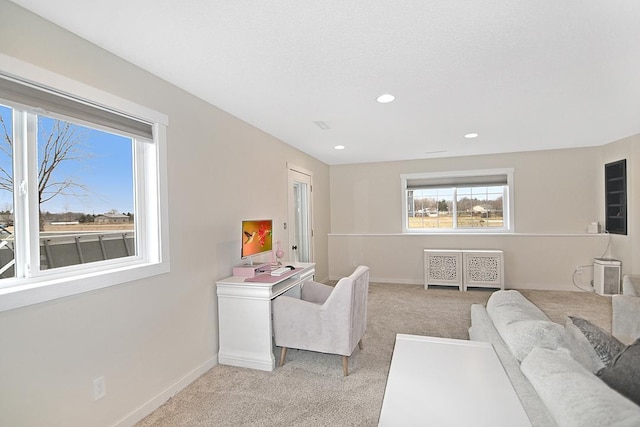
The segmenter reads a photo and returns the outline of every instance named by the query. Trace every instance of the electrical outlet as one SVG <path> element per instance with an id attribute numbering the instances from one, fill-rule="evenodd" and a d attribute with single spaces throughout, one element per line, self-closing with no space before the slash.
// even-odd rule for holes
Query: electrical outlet
<path id="1" fill-rule="evenodd" d="M 105 378 L 106 377 L 102 376 L 97 378 L 93 380 L 94 400 L 97 400 L 96 401 L 106 396 L 106 387 Z"/>

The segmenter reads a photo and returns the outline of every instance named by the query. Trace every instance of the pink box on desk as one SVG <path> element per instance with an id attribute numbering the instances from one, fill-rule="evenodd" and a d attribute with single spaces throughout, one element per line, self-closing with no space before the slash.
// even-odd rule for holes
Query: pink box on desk
<path id="1" fill-rule="evenodd" d="M 247 265 L 235 267 L 233 269 L 233 276 L 236 276 L 252 278 L 259 274 L 260 274 L 266 271 L 270 271 L 270 266 L 267 262 L 266 264 L 254 265 Z"/>

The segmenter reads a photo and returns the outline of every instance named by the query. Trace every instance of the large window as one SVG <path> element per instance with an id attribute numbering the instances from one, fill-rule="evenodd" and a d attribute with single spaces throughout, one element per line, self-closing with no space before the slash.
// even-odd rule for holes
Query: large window
<path id="1" fill-rule="evenodd" d="M 407 174 L 401 176 L 403 192 L 404 218 L 404 227 L 405 232 L 452 231 L 478 232 L 491 231 L 510 231 L 513 227 L 513 221 L 511 205 L 513 198 L 511 192 L 513 177 L 513 170 L 482 170 L 441 173 Z"/>
<path id="2" fill-rule="evenodd" d="M 40 271 L 137 255 L 134 186 L 134 151 L 135 139 L 61 119 L 0 104 L 0 246 L 0 279 L 25 276 L 29 273 L 15 263 L 15 253 L 28 244 L 28 232 L 38 235 L 39 262 L 36 270 Z M 37 224 L 28 224 L 28 207 L 14 211 L 14 199 L 17 187 L 13 166 L 15 155 L 17 164 L 32 164 L 27 147 L 35 145 L 37 172 Z M 14 127 L 13 123 L 34 123 L 33 133 L 21 126 Z M 18 223 L 22 222 L 25 226 L 16 228 L 16 215 Z M 28 168 L 21 175 L 29 175 Z"/>
<path id="3" fill-rule="evenodd" d="M 161 174 L 164 160 L 163 150 L 166 120 L 162 124 L 163 114 L 149 120 L 121 112 L 116 107 L 92 102 L 30 82 L 0 74 L 0 310 L 26 305 L 10 298 L 14 292 L 51 285 L 60 291 L 48 289 L 47 296 L 35 295 L 32 302 L 73 294 L 168 271 L 166 240 L 166 221 Z M 122 101 L 129 109 L 136 110 L 136 105 Z M 106 96 L 110 101 L 118 103 L 116 97 Z M 104 93 L 94 90 L 98 97 Z M 142 114 L 148 111 L 140 106 Z"/>

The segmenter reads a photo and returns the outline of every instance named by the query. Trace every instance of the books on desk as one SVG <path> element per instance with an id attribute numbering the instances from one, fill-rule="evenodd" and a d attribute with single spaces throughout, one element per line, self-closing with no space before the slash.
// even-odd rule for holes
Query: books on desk
<path id="1" fill-rule="evenodd" d="M 287 267 L 280 267 L 270 272 L 271 276 L 281 276 L 287 273 L 292 270 L 294 270 L 294 267 L 290 266 L 285 266 Z"/>

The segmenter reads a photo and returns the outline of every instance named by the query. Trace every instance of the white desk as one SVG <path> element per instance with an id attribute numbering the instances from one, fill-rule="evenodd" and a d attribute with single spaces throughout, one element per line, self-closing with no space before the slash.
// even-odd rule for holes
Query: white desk
<path id="1" fill-rule="evenodd" d="M 223 364 L 272 371 L 275 367 L 275 358 L 273 353 L 272 328 L 272 299 L 284 294 L 300 297 L 300 285 L 309 280 L 313 279 L 315 272 L 315 263 L 299 263 L 290 265 L 296 266 L 295 274 L 278 283 L 247 282 L 244 277 L 234 276 L 216 282 L 216 291 L 218 298 L 219 344 L 218 363 Z"/>
<path id="2" fill-rule="evenodd" d="M 396 341 L 379 420 L 379 426 L 415 426 L 419 425 L 448 426 L 483 426 L 500 427 L 532 426 L 523 407 L 493 348 L 490 343 L 398 334 Z"/>

